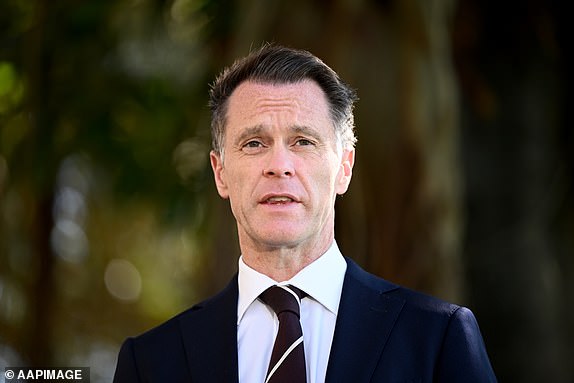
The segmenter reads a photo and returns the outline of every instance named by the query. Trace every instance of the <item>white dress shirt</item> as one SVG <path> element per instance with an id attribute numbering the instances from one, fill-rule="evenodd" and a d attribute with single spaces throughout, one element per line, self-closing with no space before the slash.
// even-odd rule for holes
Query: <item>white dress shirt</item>
<path id="1" fill-rule="evenodd" d="M 274 285 L 292 285 L 302 290 L 309 295 L 301 302 L 301 321 L 304 338 L 304 345 L 308 383 L 324 383 L 345 273 L 347 265 L 334 240 L 328 251 L 289 280 L 279 283 L 247 266 L 240 256 L 238 279 L 239 294 L 237 323 L 238 327 L 238 357 L 239 379 L 240 383 L 263 383 L 264 381 L 279 323 L 276 314 L 267 306 L 258 299 L 259 295 L 268 288 Z"/>

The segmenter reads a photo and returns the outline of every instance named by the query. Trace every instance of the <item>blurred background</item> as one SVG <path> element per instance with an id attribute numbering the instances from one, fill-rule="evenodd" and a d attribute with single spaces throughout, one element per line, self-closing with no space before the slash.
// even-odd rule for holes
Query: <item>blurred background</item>
<path id="1" fill-rule="evenodd" d="M 90 366 L 94 383 L 110 381 L 122 339 L 146 330 L 222 288 L 235 271 L 239 254 L 234 223 L 227 204 L 216 195 L 208 159 L 210 144 L 207 93 L 216 73 L 266 40 L 313 51 L 357 90 L 360 98 L 356 108 L 357 160 L 351 190 L 337 201 L 337 238 L 342 251 L 370 271 L 387 279 L 470 307 L 477 316 L 495 370 L 501 382 L 574 382 L 574 142 L 571 113 L 567 113 L 572 97 L 565 31 L 567 14 L 562 2 L 535 0 L 512 2 L 476 0 L 115 0 L 0 0 L 0 371 L 6 366 Z"/>

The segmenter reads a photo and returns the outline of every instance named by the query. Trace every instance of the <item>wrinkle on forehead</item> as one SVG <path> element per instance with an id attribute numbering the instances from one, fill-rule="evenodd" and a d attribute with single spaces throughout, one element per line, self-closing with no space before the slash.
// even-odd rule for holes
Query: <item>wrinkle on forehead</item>
<path id="1" fill-rule="evenodd" d="M 261 108 L 277 109 L 284 108 L 293 109 L 297 108 L 310 109 L 318 109 L 319 105 L 326 107 L 328 113 L 329 105 L 326 96 L 318 84 L 311 80 L 304 80 L 299 82 L 282 84 L 262 83 L 250 81 L 245 81 L 236 88 L 232 95 L 237 97 L 230 97 L 231 102 L 241 99 L 243 103 L 252 99 L 254 107 Z M 301 85 L 308 85 L 305 92 L 301 92 Z"/>
<path id="2" fill-rule="evenodd" d="M 305 104 L 300 104 L 299 100 L 288 97 L 282 97 L 258 99 L 255 103 L 255 110 L 258 112 L 294 112 L 299 109 L 305 107 Z"/>

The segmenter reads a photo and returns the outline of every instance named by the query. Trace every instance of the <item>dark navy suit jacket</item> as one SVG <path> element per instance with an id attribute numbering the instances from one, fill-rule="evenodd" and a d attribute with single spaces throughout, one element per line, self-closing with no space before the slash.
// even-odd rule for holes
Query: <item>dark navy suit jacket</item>
<path id="1" fill-rule="evenodd" d="M 496 382 L 475 317 L 470 310 L 397 286 L 364 271 L 352 261 L 347 258 L 347 268 L 327 371 L 326 383 L 397 382 Z M 114 383 L 149 382 L 175 383 L 182 382 L 238 382 L 237 335 L 237 307 L 238 293 L 237 276 L 216 296 L 191 308 L 150 331 L 125 341 L 120 351 L 114 379 Z"/>

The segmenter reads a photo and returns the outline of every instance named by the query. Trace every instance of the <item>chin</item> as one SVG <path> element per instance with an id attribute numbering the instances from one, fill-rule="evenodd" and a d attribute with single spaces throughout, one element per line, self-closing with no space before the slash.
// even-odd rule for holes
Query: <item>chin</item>
<path id="1" fill-rule="evenodd" d="M 301 243 L 303 236 L 298 232 L 292 232 L 287 230 L 283 230 L 279 232 L 264 232 L 259 235 L 260 243 L 264 244 L 271 248 L 289 248 L 294 247 Z"/>

